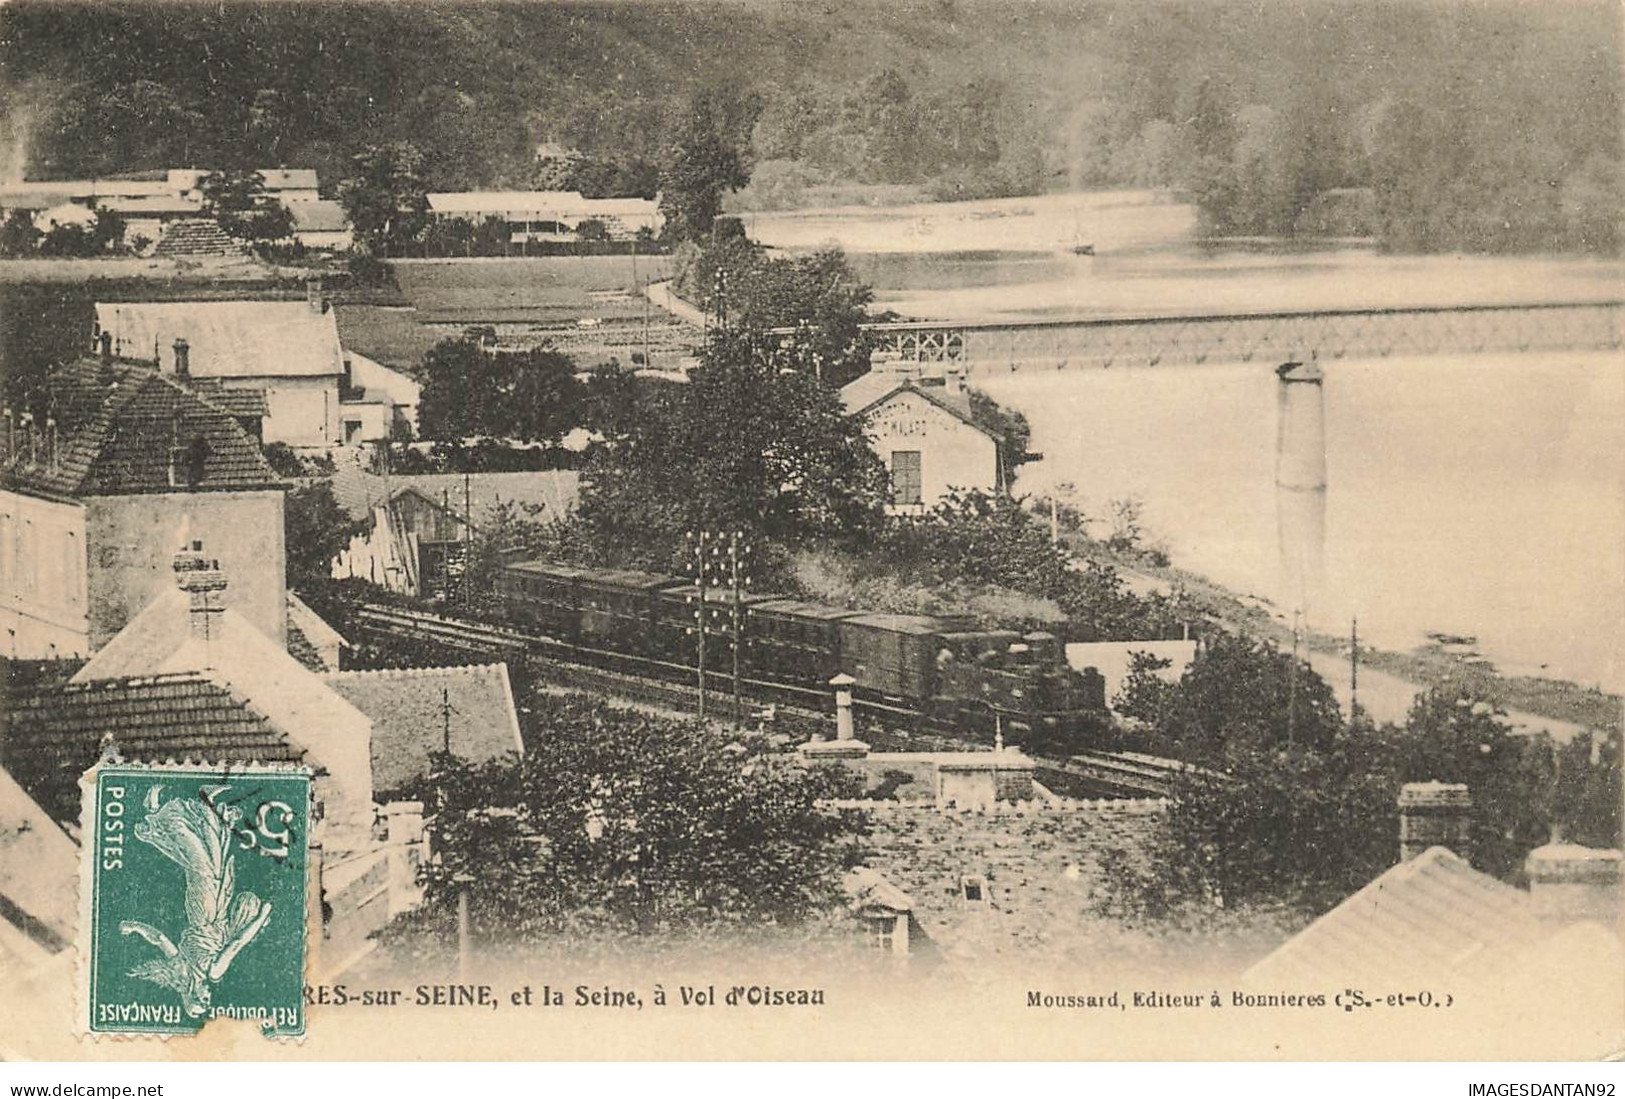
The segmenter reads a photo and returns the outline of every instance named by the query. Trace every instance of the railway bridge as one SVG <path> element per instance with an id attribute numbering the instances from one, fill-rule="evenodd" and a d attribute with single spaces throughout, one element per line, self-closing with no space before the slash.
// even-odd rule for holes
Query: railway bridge
<path id="1" fill-rule="evenodd" d="M 905 361 L 962 363 L 969 370 L 1138 367 L 1236 362 L 1388 357 L 1445 354 L 1619 349 L 1625 341 L 1625 300 L 1360 309 L 1042 321 L 945 322 L 929 321 L 868 324 L 878 351 Z"/>

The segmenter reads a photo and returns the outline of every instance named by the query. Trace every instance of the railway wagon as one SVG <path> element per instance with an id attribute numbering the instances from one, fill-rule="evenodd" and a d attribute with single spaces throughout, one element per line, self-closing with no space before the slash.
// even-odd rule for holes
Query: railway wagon
<path id="1" fill-rule="evenodd" d="M 649 655 L 660 624 L 658 594 L 679 583 L 677 577 L 631 570 L 589 570 L 575 583 L 579 599 L 581 644 L 632 654 Z"/>
<path id="2" fill-rule="evenodd" d="M 647 642 L 649 655 L 676 662 L 692 662 L 697 654 L 696 628 L 699 590 L 693 582 L 687 582 L 661 589 L 652 595 L 654 624 Z M 704 589 L 704 604 L 708 614 L 707 639 L 708 651 L 719 664 L 726 662 L 732 639 L 733 594 L 730 590 L 715 586 Z M 744 622 L 755 606 L 773 597 L 741 592 L 738 599 L 742 633 L 749 633 Z M 747 650 L 741 654 L 742 667 L 747 664 L 748 642 Z"/>
<path id="3" fill-rule="evenodd" d="M 857 680 L 856 688 L 892 698 L 926 700 L 935 694 L 935 658 L 938 650 L 937 635 L 949 625 L 945 620 L 929 616 L 877 613 L 857 615 L 840 620 L 837 627 L 841 645 L 840 658 L 845 670 Z"/>
<path id="4" fill-rule="evenodd" d="M 526 626 L 537 629 L 551 637 L 572 644 L 579 643 L 581 622 L 579 582 L 592 574 L 591 570 L 534 561 L 509 564 L 497 578 L 496 589 L 504 604 L 506 617 Z"/>
<path id="5" fill-rule="evenodd" d="M 991 734 L 994 714 L 1002 715 L 1006 731 L 1069 750 L 1105 716 L 1104 681 L 1096 672 L 1075 672 L 1066 665 L 1060 640 L 1049 633 L 975 629 L 963 618 L 864 612 L 769 594 L 740 594 L 742 636 L 741 672 L 762 678 L 822 689 L 837 672 L 852 674 L 862 695 L 914 705 L 935 718 Z M 500 585 L 511 621 L 592 648 L 689 664 L 697 657 L 695 584 L 673 576 L 627 570 L 596 570 L 533 562 L 508 565 Z M 734 597 L 728 589 L 706 588 L 704 603 L 712 611 L 707 663 L 720 672 L 730 664 Z"/>
<path id="6" fill-rule="evenodd" d="M 859 611 L 788 598 L 768 598 L 752 607 L 746 642 L 746 665 L 757 674 L 781 674 L 801 686 L 824 687 L 830 679 L 844 670 L 840 623 L 863 614 Z"/>

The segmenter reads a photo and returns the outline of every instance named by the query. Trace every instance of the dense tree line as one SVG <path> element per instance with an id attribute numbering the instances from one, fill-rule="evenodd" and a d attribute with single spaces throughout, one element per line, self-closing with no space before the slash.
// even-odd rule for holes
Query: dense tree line
<path id="1" fill-rule="evenodd" d="M 1193 761 L 1204 769 L 1186 774 L 1174 791 L 1169 842 L 1156 872 L 1126 878 L 1113 901 L 1128 915 L 1169 915 L 1204 897 L 1229 904 L 1280 904 L 1314 914 L 1346 898 L 1396 862 L 1398 792 L 1405 782 L 1438 781 L 1466 783 L 1473 800 L 1469 842 L 1458 852 L 1484 872 L 1519 883 L 1527 853 L 1556 834 L 1589 847 L 1616 847 L 1620 841 L 1620 747 L 1618 731 L 1581 733 L 1565 740 L 1513 731 L 1502 713 L 1463 687 L 1446 683 L 1418 693 L 1403 723 L 1376 725 L 1359 712 L 1344 718 L 1327 684 L 1307 665 L 1265 643 L 1221 633 L 1213 636 L 1179 680 L 1167 683 L 1155 673 L 1167 663 L 1142 654 L 1116 707 L 1141 724 L 1122 744 Z"/>
<path id="2" fill-rule="evenodd" d="M 942 197 L 1027 193 L 1059 187 L 1142 185 L 1180 188 L 1198 201 L 1210 231 L 1227 234 L 1373 233 L 1393 249 L 1617 248 L 1619 27 L 1610 4 L 1206 4 L 1189 2 L 1007 5 L 975 0 L 877 6 L 842 0 L 812 10 L 721 5 L 225 5 L 75 4 L 22 0 L 0 27 L 8 148 L 21 143 L 36 179 L 198 164 L 230 169 L 279 164 L 314 165 L 329 186 L 350 174 L 356 153 L 411 141 L 422 155 L 417 174 L 429 190 L 475 187 L 568 187 L 595 194 L 662 194 L 704 175 L 706 186 L 668 210 L 686 234 L 715 215 L 705 196 L 735 187 L 754 170 L 753 201 L 785 204 L 824 184 L 897 184 Z"/>

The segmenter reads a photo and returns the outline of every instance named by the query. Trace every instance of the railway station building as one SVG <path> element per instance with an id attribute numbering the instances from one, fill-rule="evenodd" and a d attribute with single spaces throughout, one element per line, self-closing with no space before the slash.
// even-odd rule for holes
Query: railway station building
<path id="1" fill-rule="evenodd" d="M 997 436 L 975 422 L 970 411 L 970 397 L 965 375 L 954 363 L 936 364 L 902 361 L 881 363 L 840 390 L 845 411 L 863 419 L 872 445 L 892 475 L 892 511 L 902 513 L 928 511 L 953 489 L 999 492 L 1007 486 Z"/>

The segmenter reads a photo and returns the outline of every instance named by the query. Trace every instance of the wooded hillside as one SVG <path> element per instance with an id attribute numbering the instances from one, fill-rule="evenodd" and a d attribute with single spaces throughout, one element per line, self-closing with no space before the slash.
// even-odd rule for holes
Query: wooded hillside
<path id="1" fill-rule="evenodd" d="M 906 185 L 943 199 L 1127 184 L 1175 187 L 1195 196 L 1215 234 L 1374 233 L 1396 249 L 1615 249 L 1619 176 L 1619 20 L 1612 4 L 1492 2 L 1096 2 L 957 0 L 799 4 L 120 4 L 19 0 L 0 10 L 0 173 L 46 179 L 190 164 L 316 166 L 330 185 L 361 146 L 408 139 L 423 152 L 429 188 L 571 186 L 598 193 L 650 193 L 674 131 L 700 92 L 754 159 L 756 201 L 792 205 L 807 187 L 829 181 Z M 587 154 L 579 164 L 536 163 L 538 141 Z"/>

